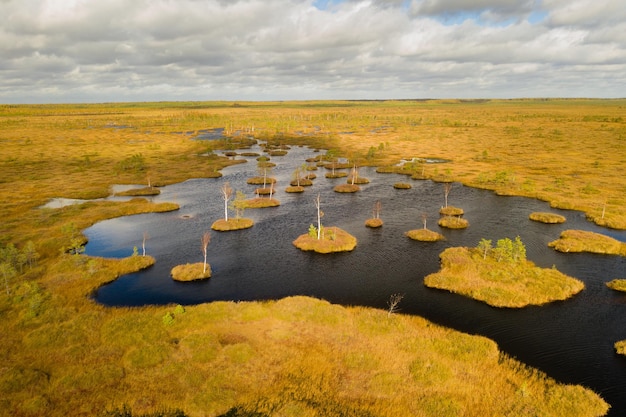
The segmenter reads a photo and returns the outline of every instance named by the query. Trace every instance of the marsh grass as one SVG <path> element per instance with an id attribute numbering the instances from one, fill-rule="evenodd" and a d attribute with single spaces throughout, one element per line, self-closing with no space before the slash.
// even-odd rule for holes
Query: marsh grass
<path id="1" fill-rule="evenodd" d="M 519 308 L 531 305 L 540 305 L 555 301 L 568 299 L 584 289 L 584 284 L 580 281 L 564 274 L 555 269 L 538 268 L 531 261 L 523 260 L 514 262 L 510 261 L 498 261 L 495 257 L 484 256 L 479 249 L 459 247 L 445 249 L 440 256 L 441 260 L 441 268 L 439 272 L 427 276 L 424 280 L 425 286 L 451 291 L 481 301 L 495 307 Z"/>
<path id="2" fill-rule="evenodd" d="M 357 239 L 347 232 L 337 227 L 324 227 L 321 239 L 307 234 L 300 235 L 297 239 L 293 241 L 294 246 L 304 251 L 312 251 L 325 254 L 339 252 L 351 251 L 357 246 Z"/>
<path id="3" fill-rule="evenodd" d="M 548 245 L 558 251 L 566 253 L 585 252 L 626 256 L 626 244 L 608 236 L 593 232 L 578 230 L 564 230 L 558 239 L 549 243 Z"/>
<path id="4" fill-rule="evenodd" d="M 232 410 L 273 415 L 483 416 L 486 409 L 493 415 L 600 416 L 609 408 L 600 397 L 583 387 L 558 384 L 547 376 L 499 353 L 494 342 L 439 327 L 421 318 L 356 307 L 343 307 L 304 297 L 255 303 L 216 302 L 186 307 L 184 313 L 176 306 L 105 308 L 90 299 L 95 290 L 122 275 L 150 266 L 155 259 L 139 256 L 108 260 L 61 251 L 96 221 L 125 215 L 178 209 L 177 203 L 153 204 L 142 198 L 123 202 L 91 202 L 58 209 L 39 209 L 51 198 L 95 199 L 108 196 L 112 184 L 152 184 L 159 187 L 193 178 L 217 178 L 223 167 L 246 162 L 219 155 L 213 151 L 247 149 L 258 140 L 330 150 L 337 156 L 358 159 L 358 164 L 392 167 L 402 160 L 427 155 L 448 160 L 445 165 L 416 162 L 379 171 L 403 173 L 415 179 L 439 179 L 547 201 L 554 207 L 582 210 L 596 223 L 626 230 L 626 176 L 614 174 L 624 165 L 626 126 L 623 117 L 624 100 L 493 100 L 489 101 L 430 100 L 420 101 L 238 102 L 185 102 L 0 106 L 0 217 L 0 244 L 21 246 L 31 239 L 41 256 L 37 267 L 14 278 L 9 296 L 0 295 L 1 331 L 0 405 L 4 415 L 91 416 L 127 404 L 135 416 L 165 409 L 182 409 L 191 416 L 220 415 Z M 205 141 L 193 139 L 203 128 L 225 128 L 223 140 Z M 325 164 L 333 160 L 320 155 L 310 162 Z M 626 342 L 618 342 L 615 348 L 623 354 Z"/>
<path id="5" fill-rule="evenodd" d="M 534 212 L 529 215 L 529 219 L 535 221 L 547 224 L 560 224 L 566 222 L 566 217 L 558 214 L 546 212 Z"/>
<path id="6" fill-rule="evenodd" d="M 151 187 L 137 188 L 139 189 L 132 189 L 116 193 L 114 194 L 117 196 L 154 196 L 160 194 L 160 190 L 157 188 L 149 186 Z"/>
<path id="7" fill-rule="evenodd" d="M 171 278 L 177 281 L 186 282 L 206 279 L 211 277 L 211 269 L 209 264 L 204 265 L 201 261 L 200 263 L 186 264 L 178 265 L 172 268 L 171 273 Z"/>

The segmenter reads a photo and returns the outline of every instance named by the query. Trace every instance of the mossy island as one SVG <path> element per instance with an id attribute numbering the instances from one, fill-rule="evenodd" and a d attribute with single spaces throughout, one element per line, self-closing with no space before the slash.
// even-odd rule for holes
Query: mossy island
<path id="1" fill-rule="evenodd" d="M 225 219 L 219 219 L 214 222 L 211 226 L 212 229 L 218 231 L 231 231 L 245 229 L 252 227 L 254 224 L 254 220 L 247 218 L 232 218 L 227 220 Z"/>
<path id="2" fill-rule="evenodd" d="M 463 229 L 469 227 L 469 222 L 465 219 L 459 216 L 444 216 L 439 219 L 438 224 L 439 226 L 451 229 Z"/>
<path id="3" fill-rule="evenodd" d="M 341 193 L 352 193 L 360 191 L 360 187 L 356 184 L 352 184 L 348 183 L 346 184 L 339 184 L 332 189 L 336 192 Z"/>
<path id="4" fill-rule="evenodd" d="M 445 237 L 439 233 L 425 228 L 421 228 L 423 229 L 418 229 L 410 230 L 405 233 L 406 236 L 413 240 L 427 242 L 434 242 L 442 240 L 445 240 Z"/>
<path id="5" fill-rule="evenodd" d="M 266 198 L 256 197 L 258 198 L 253 198 L 245 200 L 241 202 L 241 207 L 246 209 L 251 208 L 262 208 L 275 207 L 280 205 L 280 201 L 274 198 Z"/>
<path id="6" fill-rule="evenodd" d="M 289 185 L 291 186 L 289 186 L 285 188 L 285 192 L 290 193 L 300 193 L 304 192 L 305 188 L 302 186 L 297 186 L 299 185 L 293 186 Z"/>
<path id="7" fill-rule="evenodd" d="M 499 240 L 495 249 L 491 245 L 491 241 L 483 239 L 476 248 L 458 247 L 446 249 L 440 256 L 442 269 L 438 272 L 427 276 L 423 283 L 428 287 L 451 291 L 486 303 L 494 307 L 511 308 L 520 308 L 530 305 L 542 305 L 550 302 L 568 299 L 584 289 L 584 283 L 560 272 L 554 268 L 539 268 L 526 259 L 525 248 L 519 237 L 513 241 L 507 238 Z"/>
<path id="8" fill-rule="evenodd" d="M 558 214 L 546 212 L 534 212 L 529 215 L 529 219 L 535 221 L 547 224 L 560 224 L 566 222 L 566 218 L 563 216 Z"/>
<path id="9" fill-rule="evenodd" d="M 456 207 L 452 206 L 443 206 L 439 211 L 440 214 L 444 216 L 461 216 L 464 214 L 464 210 L 461 208 Z"/>
<path id="10" fill-rule="evenodd" d="M 626 292 L 626 279 L 615 279 L 611 281 L 607 283 L 606 282 L 607 288 L 608 287 L 616 291 L 625 292 Z"/>
<path id="11" fill-rule="evenodd" d="M 258 177 L 252 177 L 248 179 L 247 178 L 247 183 L 253 185 L 264 185 L 276 183 L 276 179 L 275 178 L 260 176 L 256 176 Z"/>
<path id="12" fill-rule="evenodd" d="M 407 189 L 411 189 L 412 187 L 412 185 L 408 183 L 402 182 L 396 182 L 398 183 L 394 183 L 393 187 L 396 189 L 402 189 L 400 190 Z"/>
<path id="13" fill-rule="evenodd" d="M 205 264 L 201 262 L 199 263 L 178 265 L 172 268 L 171 273 L 172 279 L 178 281 L 183 282 L 187 282 L 200 280 L 207 279 L 211 277 L 211 269 L 209 264 Z"/>
<path id="14" fill-rule="evenodd" d="M 357 239 L 347 232 L 337 227 L 323 227 L 318 237 L 317 229 L 311 225 L 309 233 L 301 235 L 293 242 L 294 246 L 304 251 L 312 251 L 324 254 L 351 251 L 357 246 Z"/>
<path id="15" fill-rule="evenodd" d="M 626 244 L 608 236 L 589 231 L 575 230 L 564 230 L 558 239 L 549 243 L 548 246 L 560 252 L 567 253 L 586 252 L 600 254 L 606 254 L 626 256 Z"/>
<path id="16" fill-rule="evenodd" d="M 377 228 L 382 227 L 383 223 L 382 219 L 378 218 L 370 218 L 365 221 L 365 226 L 371 228 Z"/>
<path id="17" fill-rule="evenodd" d="M 292 180 L 290 183 L 291 186 L 311 186 L 313 185 L 313 181 L 311 179 L 305 178 L 301 178 L 297 180 Z"/>
<path id="18" fill-rule="evenodd" d="M 343 178 L 348 176 L 348 173 L 344 171 L 337 171 L 333 172 L 329 172 L 325 173 L 325 178 L 333 179 L 338 178 Z"/>

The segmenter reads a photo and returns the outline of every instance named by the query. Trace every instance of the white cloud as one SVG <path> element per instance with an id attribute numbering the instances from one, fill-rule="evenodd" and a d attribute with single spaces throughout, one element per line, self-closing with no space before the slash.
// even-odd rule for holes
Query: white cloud
<path id="1" fill-rule="evenodd" d="M 258 99 L 462 97 L 568 96 L 626 97 L 626 13 L 616 0 L 367 0 L 334 1 L 320 10 L 312 0 L 138 0 L 131 2 L 120 0 L 11 0 L 0 3 L 0 102 L 39 102 L 190 99 Z M 529 16 L 546 16 L 537 22 Z"/>

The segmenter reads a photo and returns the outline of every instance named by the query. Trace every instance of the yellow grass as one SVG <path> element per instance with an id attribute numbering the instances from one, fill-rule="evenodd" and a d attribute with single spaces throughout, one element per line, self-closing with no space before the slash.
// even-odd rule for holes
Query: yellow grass
<path id="1" fill-rule="evenodd" d="M 322 301 L 299 297 L 270 302 L 239 303 L 221 302 L 183 307 L 105 308 L 89 298 L 98 287 L 123 275 L 152 265 L 154 259 L 137 255 L 117 260 L 62 254 L 61 250 L 86 227 L 106 218 L 178 208 L 177 203 L 153 204 L 144 199 L 121 202 L 91 202 L 59 209 L 40 209 L 49 199 L 59 197 L 85 199 L 107 197 L 113 184 L 150 184 L 160 186 L 195 178 L 218 178 L 222 167 L 245 162 L 218 155 L 215 150 L 229 149 L 233 155 L 251 145 L 248 135 L 278 145 L 301 144 L 325 150 L 363 165 L 392 166 L 404 158 L 435 157 L 450 160 L 440 164 L 417 163 L 379 172 L 401 172 L 413 178 L 450 181 L 548 201 L 555 207 L 583 210 L 596 223 L 626 230 L 626 176 L 620 175 L 625 162 L 626 126 L 623 117 L 624 100 L 499 100 L 476 102 L 448 101 L 400 102 L 186 103 L 148 103 L 0 106 L 0 245 L 12 243 L 19 247 L 32 239 L 41 257 L 38 264 L 10 282 L 10 295 L 1 294 L 0 408 L 5 415 L 92 416 L 127 403 L 136 414 L 177 407 L 192 416 L 219 415 L 235 408 L 282 415 L 483 416 L 486 409 L 494 415 L 598 416 L 606 413 L 608 405 L 594 393 L 579 386 L 563 385 L 499 353 L 494 342 L 442 328 L 422 319 L 363 308 L 333 306 Z M 226 141 L 195 141 L 188 133 L 214 127 L 225 127 Z"/>
<path id="2" fill-rule="evenodd" d="M 249 228 L 254 225 L 254 220 L 247 218 L 239 218 L 231 218 L 227 220 L 223 219 L 219 219 L 214 222 L 211 227 L 213 230 L 220 231 L 228 231 L 239 230 Z"/>
<path id="3" fill-rule="evenodd" d="M 297 239 L 293 241 L 294 246 L 304 251 L 312 251 L 325 254 L 339 252 L 351 251 L 357 246 L 357 239 L 345 231 L 337 227 L 324 227 L 322 235 L 320 239 L 309 234 L 300 235 Z"/>
<path id="4" fill-rule="evenodd" d="M 610 237 L 594 232 L 578 230 L 564 230 L 558 239 L 549 243 L 549 246 L 560 252 L 586 252 L 602 254 L 609 254 L 626 256 L 626 244 Z"/>
<path id="5" fill-rule="evenodd" d="M 545 212 L 534 212 L 529 215 L 529 217 L 531 220 L 543 223 L 550 224 L 557 224 L 564 223 L 566 220 L 565 216 L 553 213 Z"/>
<path id="6" fill-rule="evenodd" d="M 460 216 L 464 214 L 464 210 L 461 208 L 456 207 L 452 206 L 445 206 L 447 207 L 442 207 L 439 211 L 440 214 L 446 216 Z"/>
<path id="7" fill-rule="evenodd" d="M 349 183 L 345 184 L 341 184 L 337 185 L 332 189 L 336 192 L 341 193 L 353 193 L 359 191 L 360 191 L 360 187 L 356 184 L 352 184 Z"/>
<path id="8" fill-rule="evenodd" d="M 615 279 L 605 284 L 612 289 L 617 291 L 626 292 L 626 279 Z"/>
<path id="9" fill-rule="evenodd" d="M 245 200 L 241 202 L 241 208 L 260 208 L 275 207 L 280 205 L 280 201 L 274 198 L 263 198 L 259 197 L 257 198 L 253 198 Z"/>
<path id="10" fill-rule="evenodd" d="M 469 227 L 469 222 L 465 219 L 458 216 L 453 216 L 445 215 L 438 220 L 438 225 L 442 227 L 453 229 L 461 229 Z"/>
<path id="11" fill-rule="evenodd" d="M 406 236 L 414 240 L 420 241 L 433 242 L 445 239 L 443 235 L 428 229 L 423 228 L 419 229 L 410 230 L 406 232 Z"/>
<path id="12" fill-rule="evenodd" d="M 396 189 L 410 189 L 412 188 L 411 184 L 403 182 L 396 182 L 398 183 L 394 183 L 393 187 Z"/>
<path id="13" fill-rule="evenodd" d="M 531 305 L 539 305 L 569 298 L 584 289 L 583 283 L 554 269 L 545 269 L 537 267 L 531 262 L 526 260 L 515 262 L 497 261 L 487 256 L 485 260 L 479 250 L 461 247 L 446 249 L 441 255 L 441 271 L 429 275 L 423 280 L 426 286 L 455 292 L 484 302 L 495 307 L 519 308 Z"/>
<path id="14" fill-rule="evenodd" d="M 377 228 L 382 226 L 384 224 L 383 223 L 382 219 L 378 218 L 370 218 L 365 221 L 365 226 L 372 228 Z"/>

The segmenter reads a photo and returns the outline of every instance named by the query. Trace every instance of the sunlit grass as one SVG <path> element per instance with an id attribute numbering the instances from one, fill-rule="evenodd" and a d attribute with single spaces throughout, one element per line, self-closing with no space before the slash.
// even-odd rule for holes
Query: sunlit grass
<path id="1" fill-rule="evenodd" d="M 213 152 L 226 149 L 234 156 L 258 139 L 270 143 L 272 151 L 291 144 L 302 144 L 334 154 L 314 160 L 324 165 L 340 157 L 351 161 L 343 167 L 373 165 L 417 179 L 456 181 L 508 195 L 520 195 L 549 201 L 553 207 L 583 210 L 593 222 L 610 227 L 626 229 L 626 177 L 618 174 L 626 162 L 626 126 L 623 116 L 624 100 L 502 100 L 470 102 L 433 100 L 420 102 L 276 102 L 148 103 L 0 106 L 0 244 L 15 243 L 19 248 L 32 239 L 41 257 L 38 264 L 15 277 L 0 298 L 1 333 L 0 406 L 6 415 L 99 415 L 102 411 L 127 404 L 136 413 L 179 408 L 193 416 L 222 414 L 233 408 L 276 415 L 483 416 L 486 409 L 494 415 L 603 415 L 608 407 L 597 395 L 579 386 L 566 386 L 499 353 L 493 342 L 438 327 L 418 317 L 387 316 L 386 312 L 329 305 L 323 301 L 297 297 L 273 302 L 241 303 L 218 302 L 186 307 L 104 308 L 89 298 L 99 287 L 123 275 L 152 265 L 153 257 L 133 256 L 117 260 L 66 254 L 67 246 L 85 241 L 80 231 L 100 220 L 125 215 L 178 209 L 177 202 L 154 204 L 140 198 L 127 202 L 99 201 L 56 209 L 38 208 L 55 197 L 86 199 L 107 197 L 113 184 L 149 184 L 156 187 L 195 178 L 218 178 L 222 167 L 245 162 Z M 192 140 L 201 129 L 224 128 L 225 139 L 212 141 Z M 399 160 L 421 158 L 398 167 Z M 624 341 L 616 343 L 616 350 L 623 352 Z"/>
<path id="2" fill-rule="evenodd" d="M 554 301 L 564 300 L 578 293 L 584 289 L 584 284 L 580 281 L 564 274 L 555 269 L 548 269 L 536 267 L 532 262 L 525 260 L 511 262 L 483 256 L 478 249 L 459 247 L 446 249 L 441 255 L 441 271 L 429 275 L 423 280 L 426 286 L 455 292 L 484 302 L 495 307 L 519 308 L 531 305 L 539 305 Z"/>
<path id="3" fill-rule="evenodd" d="M 608 236 L 593 232 L 580 230 L 564 230 L 558 239 L 549 243 L 549 246 L 560 252 L 588 252 L 602 254 L 609 254 L 626 256 L 626 244 Z"/>

